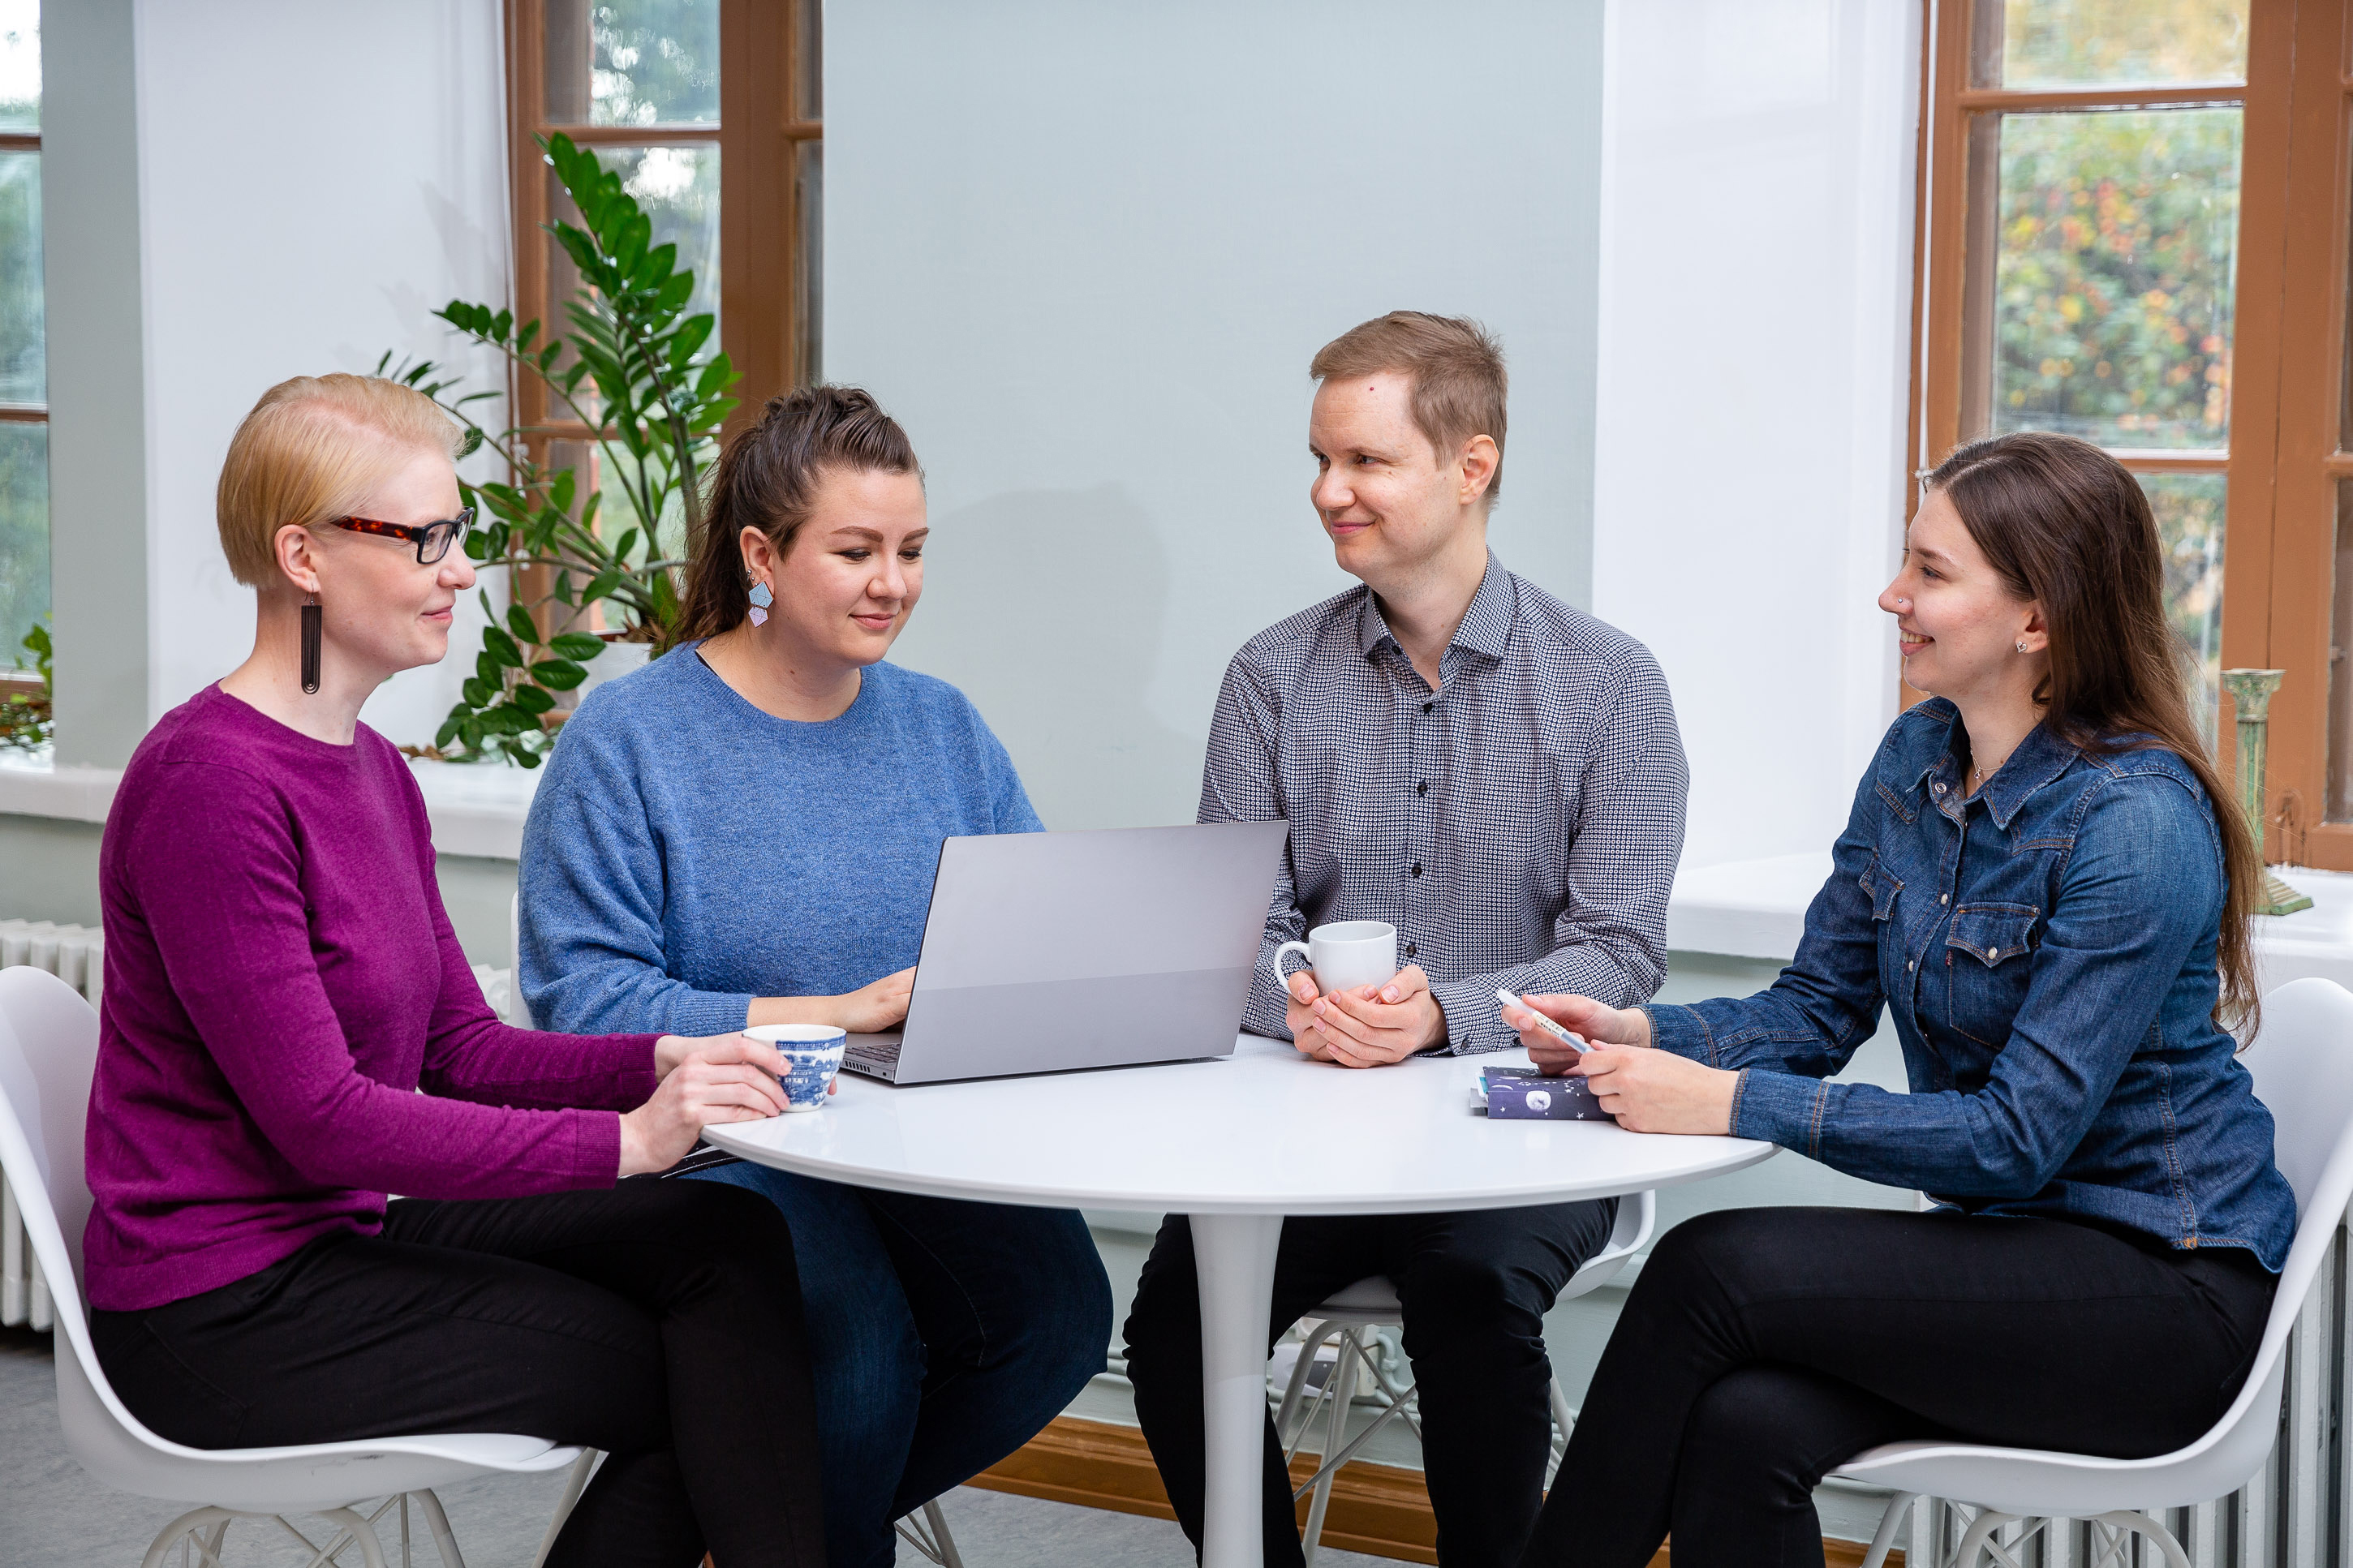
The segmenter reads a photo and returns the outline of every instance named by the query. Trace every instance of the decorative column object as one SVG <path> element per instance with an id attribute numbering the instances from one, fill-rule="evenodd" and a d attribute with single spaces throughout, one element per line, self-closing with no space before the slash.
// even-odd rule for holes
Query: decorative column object
<path id="1" fill-rule="evenodd" d="M 2242 806 L 2260 862 L 2263 850 L 2268 737 L 2268 704 L 2286 672 L 2275 669 L 2232 669 L 2221 672 L 2221 685 L 2232 699 L 2236 715 L 2237 746 L 2237 777 Z M 2283 915 L 2313 907 L 2313 900 L 2295 891 L 2275 874 L 2265 869 L 2264 885 L 2253 912 L 2260 915 Z"/>

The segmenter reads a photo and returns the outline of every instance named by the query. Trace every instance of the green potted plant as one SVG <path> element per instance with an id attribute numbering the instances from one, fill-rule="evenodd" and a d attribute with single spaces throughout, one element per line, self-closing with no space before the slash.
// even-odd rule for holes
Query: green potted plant
<path id="1" fill-rule="evenodd" d="M 652 245 L 650 222 L 614 174 L 560 132 L 539 142 L 583 221 L 546 225 L 577 268 L 581 287 L 564 305 L 568 326 L 558 331 L 482 304 L 454 300 L 434 314 L 473 342 L 501 353 L 515 375 L 536 377 L 556 405 L 585 426 L 600 456 L 605 485 L 590 490 L 573 467 L 536 457 L 525 427 L 485 428 L 469 407 L 500 393 L 465 390 L 432 362 L 380 360 L 376 370 L 429 395 L 465 428 L 464 456 L 488 447 L 505 461 L 507 479 L 460 486 L 479 521 L 465 547 L 477 563 L 509 572 L 510 601 L 502 616 L 482 590 L 486 625 L 471 677 L 431 743 L 411 753 L 451 761 L 503 760 L 537 767 L 552 743 L 562 695 L 581 686 L 609 637 L 573 627 L 594 605 L 623 623 L 611 638 L 664 653 L 674 639 L 684 546 L 700 531 L 702 474 L 718 456 L 717 431 L 738 400 L 727 395 L 738 377 L 724 352 L 707 352 L 716 319 L 710 313 L 684 314 L 695 275 L 679 267 L 675 245 Z M 525 574 L 536 568 L 545 590 L 533 595 Z"/>
<path id="2" fill-rule="evenodd" d="M 0 700 L 0 748 L 37 751 L 49 744 L 53 735 L 53 677 L 51 637 L 47 626 L 37 621 L 21 640 L 20 647 L 33 655 L 31 672 L 38 677 L 38 693 L 10 689 Z M 26 669 L 20 654 L 13 662 L 16 671 Z"/>

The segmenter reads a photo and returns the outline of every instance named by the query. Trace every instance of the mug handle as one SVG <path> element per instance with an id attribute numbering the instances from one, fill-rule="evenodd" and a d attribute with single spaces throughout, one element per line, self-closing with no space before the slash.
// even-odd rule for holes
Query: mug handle
<path id="1" fill-rule="evenodd" d="M 1279 987 L 1288 993 L 1288 976 L 1283 970 L 1282 963 L 1285 954 L 1295 952 L 1309 963 L 1312 969 L 1312 952 L 1307 942 L 1293 941 L 1280 944 L 1271 961 Z"/>

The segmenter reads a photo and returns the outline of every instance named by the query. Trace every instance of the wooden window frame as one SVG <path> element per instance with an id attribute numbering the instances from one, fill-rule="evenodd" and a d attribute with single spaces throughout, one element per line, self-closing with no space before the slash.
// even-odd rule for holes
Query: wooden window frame
<path id="1" fill-rule="evenodd" d="M 599 127 L 553 122 L 546 117 L 546 0 L 506 0 L 511 202 L 513 225 L 513 305 L 517 321 L 538 319 L 558 331 L 549 307 L 546 163 L 535 139 L 559 129 L 581 145 L 662 146 L 716 145 L 720 150 L 720 342 L 743 377 L 733 394 L 742 401 L 724 433 L 743 427 L 767 400 L 799 381 L 805 324 L 797 321 L 801 269 L 817 259 L 799 258 L 797 167 L 800 144 L 822 141 L 822 121 L 800 112 L 802 8 L 820 0 L 720 0 L 721 115 L 717 126 Z M 533 442 L 587 439 L 594 434 L 576 420 L 551 417 L 544 389 L 533 377 L 511 378 L 516 424 L 531 431 Z M 753 259 L 784 258 L 782 278 Z"/>
<path id="2" fill-rule="evenodd" d="M 37 675 L 11 668 L 0 668 L 0 700 L 15 693 L 37 698 L 43 693 L 43 683 Z M 17 403 L 0 403 L 0 423 L 45 425 L 48 422 L 48 410 L 45 401 L 37 404 Z M 37 155 L 41 151 L 41 132 L 0 132 L 0 153 L 31 153 Z M 17 652 L 13 649 L 0 649 L 0 658 Z"/>
<path id="3" fill-rule="evenodd" d="M 2221 664 L 2225 668 L 2277 668 L 2288 673 L 2270 710 L 2266 857 L 2353 871 L 2353 823 L 2324 824 L 2337 478 L 2353 477 L 2353 458 L 2337 447 L 2347 338 L 2348 132 L 2353 133 L 2353 76 L 2347 71 L 2353 0 L 2251 0 L 2246 83 L 2082 89 L 1983 89 L 1972 84 L 1975 17 L 2002 0 L 1923 0 L 1925 53 L 1912 413 L 1915 466 L 1925 471 L 1976 431 L 1963 428 L 1969 409 L 1987 409 L 1993 210 L 1970 211 L 1972 134 L 1982 114 L 2070 109 L 2241 105 L 2243 112 L 2228 453 L 2110 449 L 2135 473 L 2221 473 L 2226 478 Z M 2217 727 L 2227 737 L 2232 719 L 2226 693 Z M 2221 767 L 2232 770 L 2235 749 L 2221 745 Z"/>

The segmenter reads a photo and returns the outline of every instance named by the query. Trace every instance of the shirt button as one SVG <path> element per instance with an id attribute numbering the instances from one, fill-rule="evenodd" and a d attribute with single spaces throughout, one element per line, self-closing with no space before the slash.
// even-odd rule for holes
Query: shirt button
<path id="1" fill-rule="evenodd" d="M 1941 894 L 1939 900 L 1940 906 L 1949 902 L 1949 894 Z"/>
<path id="2" fill-rule="evenodd" d="M 1426 795 L 1429 790 L 1429 782 L 1425 780 L 1418 784 L 1416 792 L 1418 795 Z"/>
<path id="3" fill-rule="evenodd" d="M 1934 793 L 1940 795 L 1945 794 L 1947 786 L 1942 782 L 1933 784 Z"/>
<path id="4" fill-rule="evenodd" d="M 1915 961 L 1907 961 L 1905 967 L 1908 973 L 1915 970 Z"/>
<path id="5" fill-rule="evenodd" d="M 1421 863 L 1416 862 L 1411 866 L 1411 875 L 1418 878 L 1422 874 L 1423 868 Z"/>
<path id="6" fill-rule="evenodd" d="M 1418 955 L 1418 947 L 1416 943 L 1409 942 L 1407 945 L 1405 951 L 1407 956 L 1410 958 Z"/>
<path id="7" fill-rule="evenodd" d="M 1433 710 L 1434 702 L 1430 701 L 1426 701 L 1421 704 L 1421 712 L 1428 713 Z"/>

